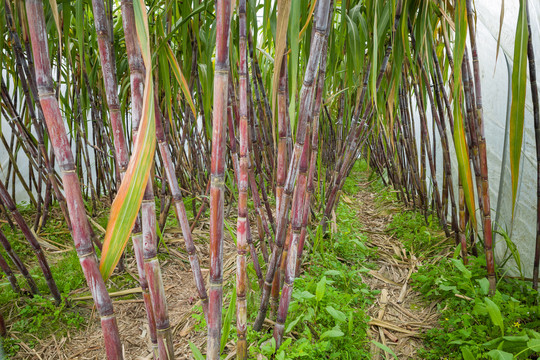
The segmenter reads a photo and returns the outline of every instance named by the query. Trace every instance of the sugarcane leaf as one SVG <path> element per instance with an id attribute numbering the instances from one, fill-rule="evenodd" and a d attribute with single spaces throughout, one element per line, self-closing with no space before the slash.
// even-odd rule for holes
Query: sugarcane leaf
<path id="1" fill-rule="evenodd" d="M 486 297 L 484 300 L 489 315 L 493 323 L 500 328 L 502 336 L 503 334 L 504 336 L 504 325 L 502 316 L 499 308 L 497 304 L 496 304 L 490 299 Z"/>
<path id="2" fill-rule="evenodd" d="M 392 349 L 391 349 L 387 346 L 374 340 L 370 341 L 376 346 L 382 350 L 388 353 L 393 356 L 394 359 L 398 359 L 397 355 L 394 353 Z"/>
<path id="3" fill-rule="evenodd" d="M 509 142 L 512 184 L 512 218 L 514 215 L 516 198 L 519 179 L 520 163 L 523 139 L 525 105 L 526 99 L 527 67 L 527 52 L 528 30 L 526 12 L 526 0 L 520 0 L 520 8 L 515 36 L 514 55 L 514 59 L 512 74 L 512 97 L 510 113 L 510 119 Z"/>
<path id="4" fill-rule="evenodd" d="M 190 341 L 189 340 L 189 345 L 192 352 L 193 356 L 195 360 L 205 360 L 206 358 L 202 355 L 201 351 L 197 348 L 197 346 Z"/>
<path id="5" fill-rule="evenodd" d="M 467 13 L 465 1 L 457 1 L 455 9 L 455 25 L 456 29 L 455 34 L 454 59 L 454 82 L 453 101 L 454 129 L 453 133 L 454 143 L 458 165 L 459 176 L 464 192 L 466 205 L 467 205 L 473 226 L 476 227 L 476 219 L 474 195 L 474 190 L 467 143 L 465 133 L 461 108 L 463 95 L 462 92 L 462 71 L 461 71 L 467 36 Z"/>
<path id="6" fill-rule="evenodd" d="M 304 33 L 307 29 L 309 24 L 310 24 L 313 13 L 315 9 L 316 3 L 317 5 L 317 0 L 313 0 L 308 15 L 307 19 L 304 25 L 300 31 L 298 41 L 300 41 L 301 40 Z"/>
<path id="7" fill-rule="evenodd" d="M 58 9 L 57 1 L 55 0 L 49 0 L 53 16 L 58 34 L 58 39 L 59 49 L 62 49 L 62 35 L 61 26 Z"/>
<path id="8" fill-rule="evenodd" d="M 296 116 L 296 98 L 298 77 L 299 57 L 299 45 L 298 41 L 300 13 L 300 1 L 294 1 L 291 7 L 290 22 L 291 22 L 289 35 L 290 37 L 290 46 L 291 50 L 290 59 L 290 81 L 291 85 L 290 90 L 289 118 L 291 122 L 291 128 L 293 129 L 297 128 L 292 124 L 295 124 Z"/>
<path id="9" fill-rule="evenodd" d="M 510 353 L 501 350 L 495 349 L 487 353 L 487 354 L 491 359 L 496 360 L 513 360 L 514 358 L 514 356 Z"/>
<path id="10" fill-rule="evenodd" d="M 186 99 L 190 107 L 195 119 L 197 118 L 197 114 L 193 100 L 190 91 L 188 84 L 183 74 L 171 48 L 169 44 L 166 44 L 166 50 L 167 58 L 169 62 L 170 66 L 175 78 L 183 92 Z"/>
<path id="11" fill-rule="evenodd" d="M 231 291 L 232 291 L 231 300 L 227 312 L 223 321 L 222 330 L 221 340 L 220 345 L 220 352 L 224 352 L 223 351 L 228 340 L 229 335 L 231 327 L 232 319 L 235 313 L 236 305 L 236 287 L 233 287 Z"/>
<path id="12" fill-rule="evenodd" d="M 126 173 L 111 207 L 109 220 L 103 246 L 100 263 L 100 272 L 105 280 L 109 278 L 120 258 L 126 245 L 142 202 L 145 187 L 148 181 L 156 147 L 154 101 L 153 83 L 152 78 L 150 50 L 148 38 L 148 27 L 146 11 L 144 0 L 134 1 L 135 21 L 143 58 L 146 66 L 146 73 L 143 105 L 138 134 L 128 166 Z"/>

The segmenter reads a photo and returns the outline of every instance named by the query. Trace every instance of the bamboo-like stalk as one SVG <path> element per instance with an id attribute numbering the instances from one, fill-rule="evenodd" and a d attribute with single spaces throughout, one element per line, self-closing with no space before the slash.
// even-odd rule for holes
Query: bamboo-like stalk
<path id="1" fill-rule="evenodd" d="M 219 360 L 222 314 L 223 278 L 223 237 L 224 225 L 223 221 L 224 205 L 225 157 L 225 144 L 228 89 L 229 57 L 229 38 L 231 5 L 229 0 L 216 0 L 216 44 L 214 82 L 213 121 L 211 167 L 210 210 L 210 285 L 208 293 L 209 297 L 207 360 Z"/>
<path id="2" fill-rule="evenodd" d="M 316 172 L 318 152 L 319 130 L 319 124 L 320 110 L 325 81 L 327 62 L 328 40 L 328 31 L 323 49 L 322 54 L 318 77 L 314 105 L 312 111 L 312 130 L 310 156 L 307 183 L 307 190 L 304 197 L 303 204 L 301 229 L 297 247 L 298 246 L 294 277 L 298 277 L 300 272 L 300 267 L 307 231 L 307 227 L 311 202 L 312 197 L 314 193 L 314 180 Z M 332 9 L 328 17 L 332 20 Z"/>
<path id="3" fill-rule="evenodd" d="M 122 123 L 118 93 L 117 79 L 113 58 L 114 56 L 110 40 L 109 27 L 107 23 L 105 5 L 103 0 L 93 0 L 94 23 L 96 31 L 106 97 L 110 115 L 116 163 L 118 167 L 120 179 L 123 179 L 128 166 L 129 158 L 128 150 Z M 149 330 L 149 336 L 151 341 L 154 358 L 157 358 L 157 336 L 155 320 L 151 298 L 149 292 L 149 286 L 144 269 L 143 246 L 140 217 L 138 217 L 133 229 L 132 240 L 137 266 L 139 279 L 139 283 L 141 287 L 146 311 Z M 126 41 L 127 47 L 133 48 L 137 45 L 132 36 L 126 36 Z M 125 20 L 129 22 L 129 16 Z M 132 94 L 136 94 L 135 90 Z"/>
<path id="4" fill-rule="evenodd" d="M 269 261 L 258 314 L 253 327 L 258 332 L 261 328 L 267 312 L 271 288 L 274 275 L 280 259 L 287 227 L 287 221 L 293 187 L 298 174 L 299 164 L 308 126 L 309 110 L 313 100 L 314 79 L 322 50 L 328 24 L 328 13 L 330 10 L 330 0 L 320 0 L 317 7 L 316 14 L 317 19 L 311 46 L 310 54 L 307 63 L 300 95 L 299 117 L 296 134 L 296 140 L 284 188 L 282 203 L 278 212 L 277 223 L 276 242 Z"/>
<path id="5" fill-rule="evenodd" d="M 122 348 L 112 304 L 102 277 L 100 273 L 97 260 L 92 243 L 90 230 L 86 215 L 85 208 L 73 160 L 73 155 L 70 148 L 57 100 L 54 94 L 48 51 L 47 38 L 45 32 L 46 28 L 42 0 L 28 0 L 25 2 L 32 45 L 32 51 L 35 64 L 36 79 L 40 102 L 42 107 L 51 141 L 62 176 L 66 200 L 72 224 L 75 246 L 81 265 L 100 316 L 106 351 L 108 359 L 123 359 Z"/>
<path id="6" fill-rule="evenodd" d="M 156 327 L 158 350 L 160 360 L 174 359 L 172 336 L 164 288 L 159 261 L 157 257 L 157 241 L 155 207 L 155 200 L 152 181 L 148 181 L 145 190 L 141 207 L 141 222 L 142 226 L 144 269 L 149 289 Z M 122 4 L 123 25 L 126 38 L 126 48 L 128 56 L 128 63 L 130 70 L 132 102 L 133 134 L 133 142 L 137 136 L 139 123 L 142 117 L 142 107 L 144 100 L 144 95 L 145 67 L 140 48 L 138 42 L 132 1 L 124 0 Z"/>
<path id="7" fill-rule="evenodd" d="M 20 294 L 21 290 L 16 278 L 13 272 L 6 261 L 4 257 L 0 253 L 0 267 L 5 274 L 9 281 L 13 291 Z M 0 228 L 0 241 L 8 254 L 11 258 L 13 263 L 17 266 L 17 260 L 19 259 L 17 255 L 12 251 L 11 252 L 6 248 L 5 243 L 7 241 L 10 250 L 11 248 Z M 15 261 L 12 255 L 13 253 L 16 256 Z"/>
<path id="8" fill-rule="evenodd" d="M 185 207 L 174 168 L 171 153 L 163 129 L 163 122 L 161 113 L 156 103 L 156 136 L 160 153 L 163 160 L 164 169 L 170 189 L 174 203 L 176 215 L 178 223 L 182 230 L 191 267 L 199 297 L 202 302 L 203 312 L 207 317 L 208 309 L 208 297 L 195 246 L 193 240 L 192 233 L 189 224 Z"/>
<path id="9" fill-rule="evenodd" d="M 312 191 L 317 158 L 319 116 L 326 72 L 327 42 L 329 28 L 327 30 L 322 50 L 316 89 L 314 104 L 311 110 L 312 121 L 311 128 L 312 135 L 310 142 L 307 132 L 303 151 L 300 162 L 298 182 L 293 203 L 293 211 L 291 223 L 292 238 L 290 243 L 284 280 L 284 284 L 277 314 L 276 323 L 273 334 L 277 346 L 281 345 L 284 331 L 284 327 L 288 312 L 295 278 L 299 270 L 299 266 L 306 234 L 306 229 Z M 332 18 L 332 8 L 330 5 L 330 10 L 328 14 L 328 21 L 330 22 Z"/>
<path id="10" fill-rule="evenodd" d="M 283 57 L 279 80 L 278 97 L 278 137 L 279 135 L 278 146 L 277 164 L 276 175 L 276 208 L 279 211 L 282 201 L 283 190 L 286 179 L 286 172 L 288 163 L 287 152 L 287 129 L 289 121 L 288 116 L 287 95 L 286 91 L 288 79 L 287 72 L 287 61 L 286 50 Z"/>
<path id="11" fill-rule="evenodd" d="M 527 50 L 529 69 L 529 75 L 533 107 L 533 113 L 537 162 L 537 222 L 535 248 L 535 252 L 533 264 L 533 289 L 538 290 L 538 284 L 540 261 L 540 114 L 538 88 L 534 53 L 532 41 L 532 33 L 528 1 L 526 0 L 527 23 L 528 27 L 528 43 Z"/>
<path id="12" fill-rule="evenodd" d="M 229 100 L 227 117 L 228 115 L 228 129 L 234 172 L 237 188 L 239 188 L 239 178 L 240 170 L 239 157 L 234 130 L 233 115 L 232 96 L 234 92 L 232 81 L 229 79 Z M 246 216 L 246 240 L 249 247 L 255 272 L 259 282 L 259 286 L 262 287 L 263 283 L 263 278 L 258 256 L 252 237 L 250 227 L 249 218 Z M 264 241 L 261 244 L 261 248 L 263 252 L 267 250 Z M 249 171 L 249 165 L 248 167 L 248 173 Z"/>
<path id="13" fill-rule="evenodd" d="M 17 269 L 18 269 L 25 279 L 29 287 L 30 292 L 32 295 L 39 295 L 40 293 L 38 288 L 34 280 L 30 274 L 27 268 L 16 253 L 14 251 L 10 243 L 1 230 L 0 231 L 0 242 L 2 246 Z M 5 271 L 6 274 L 9 278 L 9 272 Z"/>
<path id="14" fill-rule="evenodd" d="M 246 270 L 246 263 L 247 241 L 246 232 L 248 212 L 247 208 L 248 196 L 248 135 L 247 68 L 247 32 L 246 9 L 246 0 L 239 0 L 238 6 L 239 24 L 239 66 L 238 70 L 239 80 L 239 147 L 238 204 L 237 233 L 237 256 L 236 279 L 236 308 L 237 334 L 238 338 L 236 346 L 236 358 L 240 360 L 247 359 L 247 343 L 246 338 L 247 322 L 246 285 L 248 280 Z"/>
<path id="15" fill-rule="evenodd" d="M 479 154 L 480 161 L 483 214 L 482 214 L 484 238 L 484 244 L 486 256 L 487 271 L 487 275 L 490 285 L 490 295 L 494 294 L 496 289 L 495 268 L 493 253 L 493 244 L 491 220 L 491 213 L 489 187 L 488 172 L 486 149 L 486 141 L 485 137 L 481 88 L 480 73 L 478 56 L 476 44 L 476 35 L 471 0 L 466 0 L 469 32 L 472 54 L 474 77 L 474 83 L 476 99 L 476 106 Z"/>

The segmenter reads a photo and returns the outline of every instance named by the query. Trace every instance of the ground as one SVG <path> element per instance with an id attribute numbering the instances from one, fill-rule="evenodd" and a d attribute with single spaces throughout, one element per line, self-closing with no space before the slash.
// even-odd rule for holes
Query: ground
<path id="1" fill-rule="evenodd" d="M 407 250 L 401 239 L 393 235 L 388 229 L 394 215 L 404 211 L 403 205 L 390 197 L 384 198 L 374 190 L 368 177 L 370 173 L 366 171 L 355 177 L 354 190 L 344 194 L 340 200 L 355 212 L 361 232 L 368 237 L 366 245 L 372 249 L 374 256 L 369 259 L 371 271 L 362 274 L 362 281 L 377 295 L 366 311 L 371 318 L 369 336 L 373 340 L 388 347 L 401 359 L 415 359 L 419 348 L 423 347 L 422 334 L 437 324 L 439 315 L 435 302 L 424 304 L 420 294 L 413 290 L 409 284 L 411 276 L 425 260 L 425 255 L 415 254 L 414 249 Z M 161 257 L 161 262 L 170 318 L 173 329 L 177 359 L 193 359 L 189 343 L 203 350 L 207 335 L 200 321 L 202 316 L 187 258 L 180 229 L 173 226 L 167 226 L 164 236 L 166 247 L 161 250 L 168 253 Z M 39 339 L 30 346 L 21 341 L 20 350 L 12 359 L 105 359 L 99 321 L 87 297 L 75 295 L 86 292 L 84 288 L 72 292 L 72 305 L 88 311 L 89 319 L 84 326 L 70 330 L 64 335 L 51 334 L 44 339 Z M 139 288 L 130 280 L 131 287 L 123 288 L 120 283 L 117 290 L 112 292 L 114 307 L 118 322 L 126 359 L 151 359 L 148 341 L 145 313 Z M 208 276 L 208 251 L 205 245 L 208 232 L 208 223 L 202 220 L 193 232 L 204 275 Z M 230 235 L 226 230 L 224 272 L 226 285 L 234 281 L 236 249 Z M 385 358 L 385 351 L 367 339 L 366 343 L 374 359 Z M 136 278 L 136 267 L 132 256 L 128 254 L 125 261 L 127 273 Z M 436 256 L 431 257 L 431 262 L 451 253 L 449 246 L 442 246 Z M 229 358 L 234 358 L 234 341 L 229 341 L 225 350 Z M 331 224 L 332 231 L 338 231 L 341 225 L 339 215 Z M 123 277 L 113 276 L 111 282 L 120 281 Z M 231 290 L 226 288 L 225 296 Z M 291 337 L 296 337 L 293 330 Z M 256 228 L 253 235 L 256 239 Z"/>

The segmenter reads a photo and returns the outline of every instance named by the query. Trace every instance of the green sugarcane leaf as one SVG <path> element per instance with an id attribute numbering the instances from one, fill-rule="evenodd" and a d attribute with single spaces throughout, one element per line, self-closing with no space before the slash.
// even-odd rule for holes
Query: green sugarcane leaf
<path id="1" fill-rule="evenodd" d="M 229 335 L 231 327 L 232 320 L 234 316 L 236 307 L 236 287 L 233 287 L 232 290 L 231 300 L 226 314 L 224 320 L 223 319 L 222 332 L 220 346 L 220 352 L 224 352 L 223 351 L 228 340 Z"/>
<path id="2" fill-rule="evenodd" d="M 388 353 L 394 357 L 394 359 L 398 359 L 397 355 L 394 353 L 392 349 L 391 349 L 387 346 L 374 340 L 371 341 L 371 342 L 382 350 Z"/>
<path id="3" fill-rule="evenodd" d="M 148 27 L 146 11 L 144 0 L 136 0 L 134 4 L 135 21 L 143 58 L 146 66 L 146 74 L 142 114 L 138 134 L 126 173 L 111 207 L 110 215 L 104 240 L 100 263 L 100 272 L 105 280 L 109 278 L 117 264 L 125 248 L 141 204 L 145 188 L 148 181 L 151 167 L 153 162 L 156 146 L 154 100 L 150 46 L 148 38 Z"/>
<path id="4" fill-rule="evenodd" d="M 502 336 L 503 335 L 504 337 L 504 325 L 502 316 L 499 308 L 497 304 L 496 304 L 490 299 L 486 297 L 484 300 L 489 315 L 493 323 L 500 328 Z"/>
<path id="5" fill-rule="evenodd" d="M 179 65 L 169 44 L 166 44 L 166 51 L 170 66 L 175 78 L 177 81 L 190 107 L 195 119 L 197 118 L 197 114 L 193 100 L 190 93 L 189 86 L 181 70 Z"/>
<path id="6" fill-rule="evenodd" d="M 455 13 L 455 30 L 454 63 L 454 86 L 453 99 L 454 129 L 453 133 L 454 143 L 458 165 L 459 176 L 464 192 L 466 205 L 467 205 L 473 226 L 476 226 L 474 191 L 470 162 L 461 109 L 463 95 L 462 92 L 462 73 L 461 68 L 465 49 L 467 34 L 467 13 L 465 0 L 461 0 L 456 2 Z"/>
<path id="7" fill-rule="evenodd" d="M 515 36 L 514 55 L 514 61 L 512 73 L 512 96 L 510 118 L 509 142 L 512 183 L 512 218 L 514 215 L 516 198 L 519 179 L 520 163 L 523 139 L 525 105 L 526 99 L 527 67 L 527 53 L 528 31 L 526 12 L 526 0 L 520 0 L 520 8 Z"/>

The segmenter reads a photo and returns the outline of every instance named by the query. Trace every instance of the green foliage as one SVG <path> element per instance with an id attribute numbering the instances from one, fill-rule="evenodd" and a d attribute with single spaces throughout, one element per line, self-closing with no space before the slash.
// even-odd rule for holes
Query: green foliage
<path id="1" fill-rule="evenodd" d="M 514 279 L 504 279 L 499 282 L 496 294 L 488 298 L 489 283 L 485 276 L 485 257 L 471 257 L 469 265 L 464 265 L 460 259 L 443 259 L 439 263 L 420 267 L 419 272 L 411 277 L 413 286 L 425 296 L 426 301 L 437 301 L 441 314 L 439 326 L 428 331 L 426 335 L 426 348 L 419 353 L 424 359 L 439 359 L 443 358 L 456 359 L 524 359 L 533 354 L 539 354 L 540 333 L 536 331 L 540 325 L 540 308 L 535 302 L 538 293 L 530 288 L 530 284 Z"/>
<path id="2" fill-rule="evenodd" d="M 255 359 L 258 353 L 270 358 L 275 353 L 275 359 L 369 359 L 367 328 L 368 317 L 365 309 L 373 303 L 375 292 L 371 291 L 362 281 L 360 273 L 369 271 L 365 266 L 364 262 L 371 251 L 365 246 L 366 236 L 360 233 L 361 224 L 353 207 L 341 201 L 336 211 L 339 221 L 337 233 L 328 238 L 314 238 L 315 234 L 309 239 L 314 245 L 310 255 L 310 263 L 301 277 L 295 280 L 291 303 L 285 327 L 285 341 L 278 350 L 270 333 L 263 336 L 248 329 L 248 343 L 257 342 L 257 346 L 250 346 L 250 357 Z M 355 169 L 351 173 L 349 195 L 358 191 L 359 172 L 365 162 L 357 162 Z M 253 315 L 257 312 L 254 307 L 247 312 Z"/>
<path id="3" fill-rule="evenodd" d="M 444 240 L 443 234 L 431 215 L 427 217 L 427 223 L 424 216 L 418 212 L 410 211 L 405 211 L 394 215 L 392 220 L 387 229 L 387 230 L 402 241 L 407 251 L 414 253 L 417 256 L 422 255 L 426 256 L 448 245 Z"/>
<path id="4" fill-rule="evenodd" d="M 12 323 L 11 332 L 18 332 L 20 336 L 28 346 L 32 347 L 37 343 L 39 338 L 43 338 L 55 332 L 56 336 L 63 336 L 67 334 L 68 330 L 82 326 L 85 322 L 85 316 L 81 315 L 80 310 L 76 307 L 67 307 L 65 299 L 60 306 L 56 306 L 52 300 L 38 296 L 21 301 L 16 305 L 20 306 L 16 320 Z M 18 340 L 8 338 L 4 343 L 5 350 L 9 356 L 14 356 L 19 350 Z"/>

